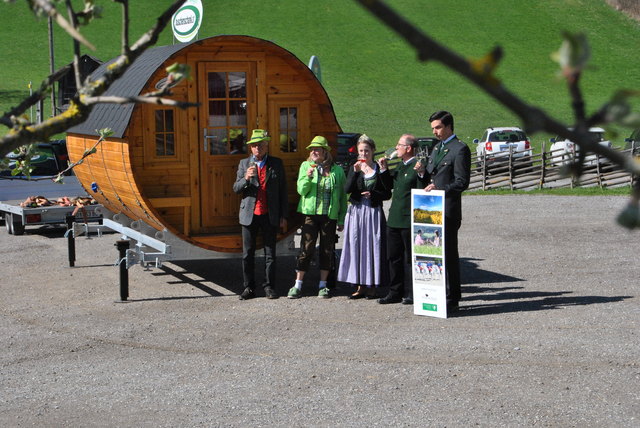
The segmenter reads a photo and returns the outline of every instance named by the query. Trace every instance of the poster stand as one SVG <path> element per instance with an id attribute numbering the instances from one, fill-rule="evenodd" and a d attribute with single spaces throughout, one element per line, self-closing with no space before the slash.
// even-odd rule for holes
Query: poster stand
<path id="1" fill-rule="evenodd" d="M 411 195 L 411 221 L 412 253 L 411 262 L 412 266 L 414 314 L 442 318 L 447 318 L 446 292 L 444 246 L 445 214 L 444 191 L 440 190 L 427 191 L 414 189 Z"/>

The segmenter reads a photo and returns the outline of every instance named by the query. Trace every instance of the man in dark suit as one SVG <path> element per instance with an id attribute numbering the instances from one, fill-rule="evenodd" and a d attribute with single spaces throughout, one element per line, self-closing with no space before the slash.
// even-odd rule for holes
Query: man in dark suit
<path id="1" fill-rule="evenodd" d="M 255 260 L 256 238 L 261 229 L 264 242 L 265 260 L 265 281 L 263 285 L 266 297 L 273 300 L 278 297 L 275 288 L 276 250 L 276 239 L 279 226 L 284 232 L 287 228 L 288 207 L 287 188 L 284 168 L 281 159 L 267 155 L 268 151 L 270 138 L 264 130 L 257 129 L 252 132 L 251 139 L 246 142 L 252 155 L 240 161 L 237 172 L 237 177 L 233 187 L 234 192 L 242 194 L 239 215 L 239 221 L 242 227 L 243 253 L 243 270 L 244 290 L 240 296 L 240 300 L 246 300 L 255 297 Z"/>
<path id="2" fill-rule="evenodd" d="M 461 295 L 460 272 L 458 245 L 458 230 L 461 224 L 462 214 L 461 196 L 463 191 L 467 189 L 470 181 L 471 153 L 467 145 L 459 140 L 454 133 L 454 122 L 453 117 L 448 111 L 439 111 L 431 115 L 429 119 L 433 133 L 440 143 L 435 146 L 427 162 L 426 171 L 431 183 L 424 190 L 445 190 L 445 231 L 444 236 L 447 297 L 447 312 L 457 312 Z"/>
<path id="3" fill-rule="evenodd" d="M 389 262 L 389 272 L 390 280 L 388 294 L 377 301 L 381 304 L 387 304 L 394 303 L 413 304 L 412 286 L 405 287 L 405 267 L 411 263 L 411 189 L 422 189 L 427 183 L 425 174 L 418 175 L 415 153 L 418 146 L 416 138 L 409 134 L 403 134 L 396 145 L 396 150 L 401 161 L 392 172 L 387 169 L 386 159 L 382 158 L 378 161 L 381 171 L 380 177 L 386 189 L 393 190 L 387 222 L 387 254 Z M 424 165 L 420 171 L 424 174 Z"/>

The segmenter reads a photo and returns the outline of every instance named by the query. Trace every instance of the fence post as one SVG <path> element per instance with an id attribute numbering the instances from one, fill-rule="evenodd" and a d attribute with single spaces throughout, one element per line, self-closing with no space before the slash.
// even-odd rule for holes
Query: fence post
<path id="1" fill-rule="evenodd" d="M 509 159 L 508 163 L 509 175 L 509 180 L 510 190 L 512 190 L 513 192 L 514 185 L 515 167 L 513 161 L 513 145 L 509 145 Z"/>
<path id="2" fill-rule="evenodd" d="M 575 162 L 576 158 L 576 144 L 574 143 L 572 147 L 572 162 Z M 571 175 L 571 179 L 570 188 L 572 189 L 575 187 L 576 181 L 575 177 L 572 173 Z"/>
<path id="3" fill-rule="evenodd" d="M 540 189 L 544 188 L 544 186 L 546 174 L 545 175 L 546 169 L 546 161 L 547 157 L 546 148 L 546 142 L 544 141 L 542 142 L 541 161 L 541 174 L 538 188 Z"/>
<path id="4" fill-rule="evenodd" d="M 598 185 L 602 190 L 603 187 L 603 178 L 601 174 L 600 163 L 600 155 L 596 153 L 596 177 Z"/>
<path id="5" fill-rule="evenodd" d="M 482 188 L 484 192 L 486 189 L 486 179 L 487 175 L 486 164 L 486 152 L 483 152 L 482 155 L 481 163 L 482 183 Z"/>
<path id="6" fill-rule="evenodd" d="M 637 141 L 633 140 L 631 142 L 631 150 L 630 155 L 632 159 L 634 158 L 636 149 L 636 142 Z M 634 182 L 634 174 L 630 174 L 630 186 L 633 186 Z"/>

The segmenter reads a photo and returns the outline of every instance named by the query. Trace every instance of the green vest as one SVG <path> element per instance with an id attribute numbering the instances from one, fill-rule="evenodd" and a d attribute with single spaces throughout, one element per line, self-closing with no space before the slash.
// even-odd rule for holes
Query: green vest
<path id="1" fill-rule="evenodd" d="M 411 224 L 411 189 L 423 189 L 426 185 L 423 179 L 419 177 L 414 169 L 416 161 L 415 158 L 407 165 L 401 162 L 391 173 L 393 177 L 393 192 L 388 216 L 387 225 L 394 228 L 410 228 Z"/>

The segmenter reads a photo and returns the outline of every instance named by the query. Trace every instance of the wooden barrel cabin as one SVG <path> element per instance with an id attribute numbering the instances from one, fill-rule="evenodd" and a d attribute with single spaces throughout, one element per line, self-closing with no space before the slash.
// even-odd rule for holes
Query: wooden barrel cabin
<path id="1" fill-rule="evenodd" d="M 199 107 L 184 110 L 168 106 L 144 104 L 100 104 L 94 108 L 88 120 L 68 131 L 67 144 L 71 161 L 76 161 L 98 141 L 97 129 L 111 128 L 114 134 L 97 146 L 97 151 L 74 169 L 85 190 L 112 212 L 124 214 L 132 220 L 141 220 L 158 230 L 167 230 L 184 240 L 205 249 L 221 252 L 240 252 L 242 247 L 238 217 L 240 197 L 232 189 L 239 161 L 248 155 L 245 143 L 253 128 L 267 129 L 271 136 L 269 153 L 282 159 L 286 168 L 290 208 L 289 234 L 298 227 L 296 181 L 299 164 L 309 156 L 306 147 L 315 135 L 324 135 L 335 148 L 337 135 L 341 130 L 326 92 L 311 70 L 290 52 L 271 42 L 252 37 L 223 35 L 177 45 L 152 48 L 145 52 L 109 90 L 106 95 L 135 96 L 156 90 L 166 76 L 166 68 L 175 63 L 188 64 L 192 71 L 192 79 L 183 81 L 172 89 L 174 99 L 199 103 Z M 103 73 L 105 64 L 95 72 Z"/>

